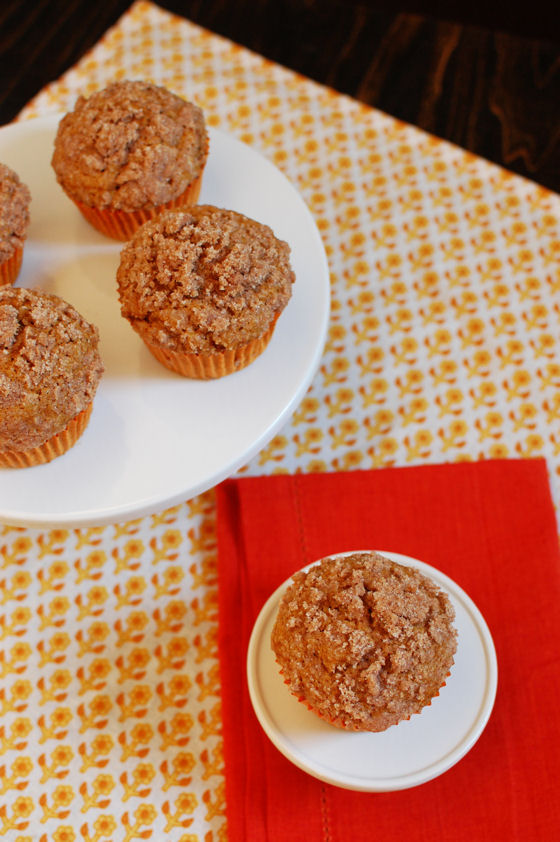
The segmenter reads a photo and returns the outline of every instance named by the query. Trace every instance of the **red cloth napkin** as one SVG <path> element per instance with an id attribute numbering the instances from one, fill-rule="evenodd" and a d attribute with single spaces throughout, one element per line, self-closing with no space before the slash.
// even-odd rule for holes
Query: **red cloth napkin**
<path id="1" fill-rule="evenodd" d="M 507 461 L 503 460 L 346 473 L 248 478 L 227 481 L 218 488 L 219 607 L 227 813 L 230 842 L 363 842 L 395 842 L 551 840 L 559 838 L 560 712 L 560 557 L 557 528 L 543 460 Z M 358 793 L 324 784 L 295 767 L 271 744 L 255 718 L 246 688 L 245 657 L 252 625 L 264 601 L 283 580 L 309 562 L 334 552 L 366 548 L 393 550 L 422 559 L 450 575 L 474 599 L 491 629 L 498 656 L 498 694 L 490 722 L 474 747 L 455 767 L 436 779 L 412 789 L 388 793 Z"/>

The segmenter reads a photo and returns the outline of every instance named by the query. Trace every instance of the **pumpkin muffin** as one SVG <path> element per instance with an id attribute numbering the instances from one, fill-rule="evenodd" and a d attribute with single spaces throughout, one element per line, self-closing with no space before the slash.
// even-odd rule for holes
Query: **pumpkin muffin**
<path id="1" fill-rule="evenodd" d="M 420 711 L 437 695 L 451 669 L 457 644 L 457 634 L 453 624 L 455 613 L 447 595 L 418 570 L 397 563 L 373 552 L 357 552 L 352 554 L 328 557 L 309 569 L 295 574 L 281 601 L 271 636 L 271 643 L 284 678 L 291 691 L 313 711 L 340 728 L 359 731 L 382 731 Z"/>
<path id="2" fill-rule="evenodd" d="M 47 462 L 69 449 L 83 432 L 89 420 L 94 396 L 103 371 L 98 349 L 98 329 L 87 322 L 71 305 L 55 295 L 32 289 L 4 287 L 0 289 L 0 467 L 26 467 Z"/>
<path id="3" fill-rule="evenodd" d="M 272 336 L 277 319 L 290 299 L 294 277 L 289 261 L 290 251 L 288 244 L 277 238 L 269 227 L 236 212 L 207 205 L 201 205 L 181 211 L 167 212 L 156 220 L 146 223 L 122 250 L 117 279 L 122 314 L 142 338 L 155 357 L 169 368 L 187 377 L 205 379 L 226 375 L 250 364 L 264 349 Z"/>
<path id="4" fill-rule="evenodd" d="M 119 240 L 127 240 L 140 225 L 166 208 L 187 206 L 197 202 L 208 151 L 208 139 L 203 112 L 200 108 L 164 88 L 147 82 L 127 80 L 113 83 L 87 98 L 79 97 L 73 110 L 62 118 L 56 133 L 52 163 L 58 182 L 89 222 L 104 234 Z"/>
<path id="5" fill-rule="evenodd" d="M 23 184 L 17 174 L 7 166 L 0 163 L 0 286 L 13 284 L 17 278 L 21 265 L 25 240 L 30 219 L 29 212 L 29 206 L 31 199 L 30 192 L 27 186 Z"/>

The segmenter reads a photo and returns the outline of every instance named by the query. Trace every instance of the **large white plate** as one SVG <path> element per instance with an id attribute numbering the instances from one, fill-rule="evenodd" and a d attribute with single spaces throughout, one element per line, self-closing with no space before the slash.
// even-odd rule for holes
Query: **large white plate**
<path id="1" fill-rule="evenodd" d="M 99 327 L 105 374 L 97 394 L 89 426 L 74 448 L 47 465 L 24 469 L 0 469 L 0 521 L 16 525 L 40 526 L 101 524 L 132 518 L 174 505 L 218 483 L 251 459 L 273 436 L 299 404 L 319 364 L 325 340 L 329 311 L 329 279 L 325 252 L 313 218 L 298 192 L 274 165 L 246 145 L 217 130 L 210 130 L 210 150 L 200 201 L 236 210 L 271 226 L 276 235 L 290 243 L 296 280 L 292 298 L 279 320 L 266 352 L 246 369 L 219 380 L 207 382 L 187 380 L 159 365 L 120 314 L 115 279 L 121 244 L 108 240 L 88 225 L 57 184 L 50 163 L 58 115 L 0 128 L 0 160 L 13 168 L 32 191 L 31 222 L 18 286 L 37 286 L 62 296 Z"/>
<path id="2" fill-rule="evenodd" d="M 493 708 L 497 687 L 497 659 L 491 635 L 482 615 L 468 595 L 449 577 L 427 564 L 399 553 L 380 551 L 383 555 L 403 564 L 415 567 L 435 581 L 448 595 L 455 609 L 458 646 L 450 676 L 436 699 L 419 714 L 380 733 L 364 733 L 348 732 L 332 726 L 310 711 L 293 696 L 282 679 L 270 645 L 270 637 L 277 613 L 278 604 L 291 579 L 283 583 L 265 603 L 254 626 L 248 650 L 247 671 L 250 697 L 259 722 L 274 745 L 297 766 L 316 778 L 343 788 L 372 792 L 399 790 L 419 785 L 442 774 L 459 761 L 473 746 L 485 727 Z"/>

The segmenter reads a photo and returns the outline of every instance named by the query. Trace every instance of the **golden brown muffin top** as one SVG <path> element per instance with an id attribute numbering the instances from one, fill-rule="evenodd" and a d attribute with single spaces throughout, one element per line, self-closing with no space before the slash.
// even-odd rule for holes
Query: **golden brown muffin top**
<path id="1" fill-rule="evenodd" d="M 291 691 L 336 725 L 355 730 L 381 731 L 421 710 L 438 692 L 452 665 L 456 647 L 455 612 L 447 596 L 429 578 L 412 568 L 398 564 L 376 553 L 354 553 L 344 557 L 327 557 L 307 572 L 297 572 L 282 599 L 271 637 L 272 647 Z"/>
<path id="2" fill-rule="evenodd" d="M 3 286 L 0 290 L 0 451 L 21 451 L 38 446 L 65 428 L 68 422 L 91 403 L 103 371 L 98 349 L 98 329 L 90 324 L 69 304 L 57 296 L 36 290 Z"/>
<path id="3" fill-rule="evenodd" d="M 141 227 L 122 251 L 117 277 L 122 314 L 146 341 L 176 351 L 207 354 L 240 347 L 265 333 L 288 302 L 294 277 L 289 261 L 290 251 L 288 244 L 276 238 L 269 227 L 236 212 L 207 205 L 201 205 L 180 211 L 169 211 Z"/>
<path id="4" fill-rule="evenodd" d="M 22 183 L 17 174 L 7 166 L 0 163 L 0 263 L 10 258 L 16 249 L 23 247 L 29 221 L 29 206 L 31 199 L 30 191 L 26 185 Z"/>
<path id="5" fill-rule="evenodd" d="M 208 141 L 203 113 L 200 108 L 163 88 L 147 82 L 126 80 L 113 83 L 87 98 L 79 97 L 73 111 L 63 117 L 57 130 L 52 164 L 58 181 L 69 196 L 91 207 L 118 209 L 128 211 L 159 206 L 179 196 L 201 172 L 206 160 Z"/>

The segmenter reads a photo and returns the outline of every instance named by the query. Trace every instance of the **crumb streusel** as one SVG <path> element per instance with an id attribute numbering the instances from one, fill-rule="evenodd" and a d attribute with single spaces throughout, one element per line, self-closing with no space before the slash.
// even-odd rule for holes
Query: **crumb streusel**
<path id="1" fill-rule="evenodd" d="M 122 252 L 117 276 L 122 314 L 146 341 L 173 350 L 199 354 L 210 354 L 241 346 L 259 336 L 271 326 L 290 298 L 294 275 L 289 262 L 290 249 L 287 243 L 276 238 L 269 227 L 233 211 L 201 205 L 179 211 L 169 211 L 142 226 Z"/>
<path id="2" fill-rule="evenodd" d="M 203 113 L 199 107 L 163 88 L 147 82 L 126 80 L 116 82 L 86 98 L 79 97 L 72 112 L 65 115 L 59 124 L 52 161 L 57 179 L 69 196 L 91 207 L 134 211 L 141 208 L 161 206 L 180 195 L 200 174 L 206 161 L 208 142 Z"/>
<path id="3" fill-rule="evenodd" d="M 96 391 L 103 369 L 98 349 L 98 329 L 89 323 L 69 304 L 57 296 L 42 291 L 20 288 L 6 287 L 0 289 L 0 451 L 23 451 L 38 446 L 66 427 L 67 423 L 90 404 Z"/>
<path id="4" fill-rule="evenodd" d="M 455 612 L 447 596 L 427 577 L 415 569 L 398 564 L 375 553 L 356 553 L 343 557 L 330 557 L 305 572 L 296 573 L 281 602 L 270 641 L 290 690 L 332 723 L 348 729 L 380 731 L 420 711 L 438 692 L 451 668 L 456 647 Z"/>
<path id="5" fill-rule="evenodd" d="M 31 199 L 30 192 L 27 186 L 23 184 L 17 174 L 7 166 L 0 163 L 0 263 L 10 258 L 16 249 L 23 247 L 29 223 L 29 206 Z"/>

